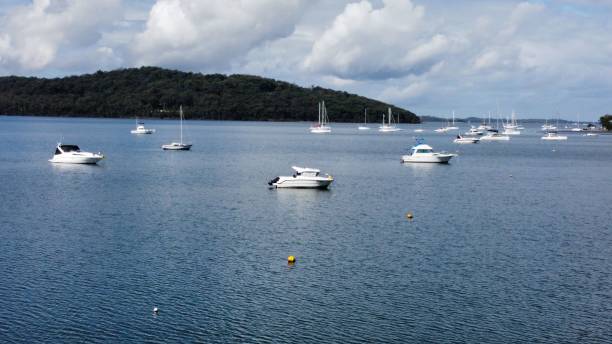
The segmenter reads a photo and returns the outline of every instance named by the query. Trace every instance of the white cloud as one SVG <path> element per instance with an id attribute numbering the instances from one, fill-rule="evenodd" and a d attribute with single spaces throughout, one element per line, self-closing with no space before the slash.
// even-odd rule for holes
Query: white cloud
<path id="1" fill-rule="evenodd" d="M 270 0 L 252 1 L 230 0 L 226 1 L 206 0 L 157 0 L 149 14 L 144 31 L 136 36 L 132 53 L 137 64 L 149 64 L 171 66 L 182 66 L 210 70 L 217 68 L 227 68 L 232 60 L 243 56 L 253 48 L 270 41 L 288 36 L 294 31 L 296 22 L 303 8 L 302 0 Z"/>
<path id="2" fill-rule="evenodd" d="M 27 70 L 39 70 L 49 66 L 55 59 L 60 49 L 67 49 L 80 48 L 93 45 L 101 38 L 101 29 L 115 18 L 117 12 L 120 8 L 120 0 L 99 1 L 57 0 L 34 0 L 31 4 L 16 7 L 9 11 L 0 23 L 0 27 L 3 32 L 0 38 L 0 62 L 4 68 L 11 68 Z"/>
<path id="3" fill-rule="evenodd" d="M 0 74 L 55 76 L 142 65 L 154 65 L 191 71 L 258 74 L 308 86 L 317 85 L 344 90 L 392 102 L 420 113 L 434 113 L 453 108 L 462 113 L 481 113 L 495 108 L 495 103 L 522 113 L 543 113 L 566 107 L 597 114 L 612 109 L 612 29 L 610 0 L 586 0 L 534 1 L 514 0 L 460 1 L 432 0 L 344 0 L 340 1 L 274 0 L 5 0 L 0 9 Z"/>
<path id="4" fill-rule="evenodd" d="M 433 21 L 425 19 L 425 7 L 415 5 L 409 0 L 383 0 L 383 6 L 375 9 L 369 1 L 348 4 L 342 13 L 337 16 L 331 26 L 316 41 L 304 64 L 308 71 L 328 74 L 347 79 L 377 79 L 396 78 L 411 74 L 421 74 L 426 72 L 435 64 L 444 58 L 452 48 L 452 40 L 444 34 L 434 32 L 431 28 Z"/>
<path id="5" fill-rule="evenodd" d="M 430 90 L 431 84 L 426 80 L 416 80 L 403 87 L 399 86 L 392 86 L 383 90 L 383 92 L 379 95 L 380 99 L 383 99 L 390 102 L 394 102 L 405 103 L 411 101 L 421 96 Z"/>

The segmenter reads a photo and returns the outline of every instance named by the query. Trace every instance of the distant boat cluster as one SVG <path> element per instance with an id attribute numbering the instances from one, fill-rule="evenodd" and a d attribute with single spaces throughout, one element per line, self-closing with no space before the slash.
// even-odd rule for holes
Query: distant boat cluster
<path id="1" fill-rule="evenodd" d="M 499 118 L 498 118 L 495 128 L 491 125 L 491 118 L 477 126 L 472 125 L 463 135 L 459 134 L 452 141 L 457 144 L 474 144 L 483 141 L 509 141 L 511 136 L 520 135 L 524 127 L 518 123 L 514 111 L 511 116 L 506 122 L 502 122 L 502 129 L 500 133 Z M 268 185 L 274 188 L 290 188 L 327 189 L 335 179 L 329 174 L 322 175 L 319 169 L 313 168 L 292 166 L 294 173 L 290 176 L 279 176 L 269 181 Z M 456 154 L 435 151 L 430 145 L 425 144 L 421 138 L 417 138 L 417 143 L 411 147 L 408 153 L 401 156 L 401 163 L 430 163 L 447 164 Z M 56 163 L 83 164 L 95 164 L 105 158 L 101 152 L 95 153 L 82 151 L 77 145 L 60 143 L 57 144 L 54 156 L 49 161 Z M 329 123 L 329 116 L 324 101 L 318 103 L 318 120 L 309 129 L 312 134 L 330 134 L 332 129 Z M 181 105 L 179 109 L 179 124 L 180 140 L 160 146 L 164 150 L 191 150 L 192 144 L 183 142 L 183 110 Z M 396 121 L 390 107 L 387 114 L 382 113 L 382 122 L 377 131 L 384 133 L 398 132 L 404 129 L 398 128 L 399 116 Z M 567 136 L 558 134 L 557 126 L 550 125 L 547 120 L 540 130 L 545 133 L 540 139 L 548 141 L 558 141 L 567 140 Z M 144 123 L 136 121 L 136 128 L 130 131 L 134 135 L 149 135 L 155 133 L 155 129 L 145 128 Z M 455 123 L 455 115 L 453 110 L 452 119 L 446 126 L 433 130 L 437 133 L 447 133 L 461 129 Z M 573 132 L 586 132 L 584 136 L 597 136 L 595 130 L 578 126 L 565 130 Z M 362 131 L 371 129 L 367 125 L 367 108 L 364 112 L 364 123 L 356 128 Z M 418 133 L 424 132 L 424 128 L 416 128 L 413 132 Z"/>

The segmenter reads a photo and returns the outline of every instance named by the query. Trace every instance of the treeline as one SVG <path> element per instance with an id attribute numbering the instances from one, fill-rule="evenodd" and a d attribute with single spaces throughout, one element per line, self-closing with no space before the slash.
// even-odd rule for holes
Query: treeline
<path id="1" fill-rule="evenodd" d="M 363 122 L 364 108 L 368 108 L 369 120 L 378 122 L 390 105 L 395 116 L 399 114 L 401 122 L 418 123 L 420 119 L 412 112 L 381 102 L 345 92 L 316 87 L 305 88 L 289 83 L 256 76 L 190 73 L 153 67 L 144 67 L 106 72 L 99 71 L 93 74 L 52 79 L 10 76 L 0 78 L 0 114 L 15 115 L 66 116 L 163 118 L 177 116 L 179 105 L 183 106 L 185 117 L 189 119 L 278 121 L 317 121 L 317 102 L 324 100 L 332 122 Z"/>

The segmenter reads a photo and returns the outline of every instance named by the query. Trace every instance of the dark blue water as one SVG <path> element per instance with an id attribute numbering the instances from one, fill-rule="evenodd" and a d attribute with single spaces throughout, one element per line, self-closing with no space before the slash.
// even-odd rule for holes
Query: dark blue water
<path id="1" fill-rule="evenodd" d="M 534 127 L 510 141 L 464 146 L 452 145 L 451 135 L 424 133 L 423 138 L 436 149 L 460 152 L 450 165 L 401 165 L 398 160 L 414 141 L 412 129 L 396 134 L 359 133 L 354 125 L 334 125 L 332 135 L 309 135 L 306 123 L 186 122 L 186 135 L 194 145 L 191 152 L 164 152 L 158 147 L 178 137 L 177 122 L 148 121 L 158 133 L 148 136 L 131 136 L 132 120 L 0 118 L 0 342 L 220 342 L 436 342 L 482 342 L 597 343 L 612 342 L 612 136 L 587 137 L 571 136 L 567 142 L 542 142 Z M 293 164 L 320 168 L 336 177 L 330 191 L 268 190 L 266 182 L 276 175 L 288 173 Z M 101 151 L 108 157 L 97 166 L 55 165 L 48 162 L 59 138 L 90 151 Z M 287 266 L 287 255 L 298 257 L 295 266 Z M 415 213 L 412 222 L 404 218 L 407 210 Z M 151 313 L 155 305 L 161 310 L 157 317 Z"/>

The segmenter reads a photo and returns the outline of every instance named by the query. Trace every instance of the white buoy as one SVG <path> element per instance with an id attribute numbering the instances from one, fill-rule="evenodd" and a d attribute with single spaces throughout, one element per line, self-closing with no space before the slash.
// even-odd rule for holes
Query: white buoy
<path id="1" fill-rule="evenodd" d="M 156 316 L 159 312 L 159 309 L 156 307 L 153 308 L 153 312 Z"/>

